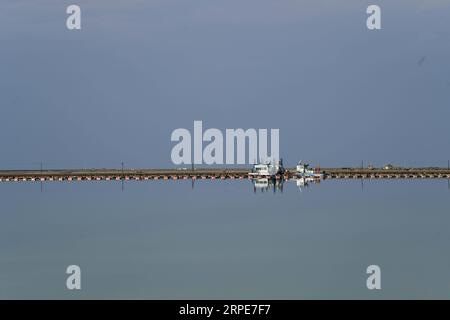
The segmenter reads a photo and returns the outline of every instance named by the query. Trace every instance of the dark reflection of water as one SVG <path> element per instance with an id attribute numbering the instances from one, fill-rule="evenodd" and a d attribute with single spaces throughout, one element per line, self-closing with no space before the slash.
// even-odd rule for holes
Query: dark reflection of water
<path id="1" fill-rule="evenodd" d="M 120 182 L 44 183 L 42 193 L 39 183 L 20 183 L 0 184 L 0 298 L 448 298 L 450 290 L 450 193 L 445 180 L 412 180 L 408 181 L 366 180 L 362 191 L 359 180 L 325 180 L 319 184 L 297 185 L 298 181 L 284 181 L 281 186 L 275 184 L 276 196 L 272 196 L 274 185 L 261 193 L 251 181 L 217 181 L 196 181 L 193 189 L 190 181 L 127 182 L 122 193 Z M 65 289 L 65 268 L 70 264 L 78 264 L 82 270 L 82 291 L 70 292 Z M 377 263 L 382 269 L 382 291 L 368 291 L 365 286 L 366 266 Z"/>

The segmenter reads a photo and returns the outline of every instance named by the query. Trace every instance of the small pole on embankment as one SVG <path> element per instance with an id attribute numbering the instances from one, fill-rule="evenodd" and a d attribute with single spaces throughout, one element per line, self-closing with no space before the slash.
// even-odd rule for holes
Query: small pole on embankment
<path id="1" fill-rule="evenodd" d="M 364 191 L 364 178 L 362 172 L 361 175 L 361 190 Z M 361 163 L 361 168 L 363 171 L 364 167 L 364 160 L 362 160 Z"/>
<path id="2" fill-rule="evenodd" d="M 194 188 L 194 184 L 195 182 L 193 178 L 192 177 L 191 175 L 191 190 L 195 189 Z M 191 165 L 191 173 L 193 174 L 195 168 L 194 167 L 194 162 L 192 162 Z"/>
<path id="3" fill-rule="evenodd" d="M 42 182 L 43 174 L 43 163 L 41 160 L 40 167 L 40 174 L 41 172 L 40 176 L 41 174 L 40 181 L 40 191 L 43 192 L 43 180 Z"/>
<path id="4" fill-rule="evenodd" d="M 124 178 L 125 180 L 124 173 L 124 163 L 122 160 L 121 166 L 121 170 L 122 174 L 121 179 L 121 190 L 124 191 Z"/>

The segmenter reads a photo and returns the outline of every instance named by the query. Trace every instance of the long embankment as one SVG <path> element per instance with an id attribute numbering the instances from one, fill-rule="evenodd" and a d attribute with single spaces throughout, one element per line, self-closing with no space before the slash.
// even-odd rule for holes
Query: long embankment
<path id="1" fill-rule="evenodd" d="M 378 168 L 371 169 L 361 168 L 322 168 L 320 172 L 324 172 L 327 178 L 348 179 L 413 179 L 417 178 L 440 179 L 450 179 L 450 169 L 446 168 L 434 168 L 429 167 L 425 168 L 394 168 L 390 169 Z"/>
<path id="2" fill-rule="evenodd" d="M 211 179 L 247 179 L 251 168 L 224 169 L 218 168 L 196 169 L 129 169 L 78 169 L 56 170 L 0 170 L 0 182 L 17 181 L 77 181 L 146 180 Z M 373 169 L 353 168 L 321 168 L 319 171 L 324 174 L 324 179 L 450 179 L 450 170 L 447 168 L 399 168 L 385 169 L 377 168 Z M 290 179 L 296 177 L 295 169 L 286 169 L 286 173 L 278 178 Z"/>

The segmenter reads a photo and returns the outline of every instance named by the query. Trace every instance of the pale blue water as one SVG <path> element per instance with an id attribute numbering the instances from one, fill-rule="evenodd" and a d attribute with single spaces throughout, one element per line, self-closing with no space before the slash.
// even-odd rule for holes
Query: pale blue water
<path id="1" fill-rule="evenodd" d="M 0 183 L 0 298 L 228 298 L 365 298 L 450 298 L 450 192 L 446 180 L 366 181 L 362 190 L 360 180 L 328 180 L 299 191 L 294 181 L 285 182 L 282 192 L 254 192 L 250 181 L 197 181 L 193 190 L 190 181 L 127 182 L 123 193 L 119 182 L 99 182 L 45 183 L 41 194 L 39 183 Z M 79 292 L 66 290 L 66 267 L 72 264 L 80 265 L 82 288 Z M 374 263 L 381 267 L 381 291 L 369 291 L 366 287 L 366 267 Z"/>

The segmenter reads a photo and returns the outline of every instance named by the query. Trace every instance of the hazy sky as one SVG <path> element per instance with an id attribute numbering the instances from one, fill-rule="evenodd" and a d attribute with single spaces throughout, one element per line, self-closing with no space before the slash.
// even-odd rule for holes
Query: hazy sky
<path id="1" fill-rule="evenodd" d="M 280 128 L 280 152 L 289 165 L 303 159 L 326 166 L 357 165 L 363 160 L 379 165 L 387 162 L 411 165 L 445 165 L 450 157 L 450 2 L 442 0 L 362 1 L 225 0 L 215 1 L 186 0 L 180 1 L 30 1 L 2 0 L 0 4 L 0 88 L 1 124 L 0 128 L 1 168 L 38 167 L 41 160 L 48 167 L 119 167 L 121 161 L 132 167 L 172 167 L 170 133 L 177 128 L 192 129 L 194 120 L 203 120 L 204 128 Z M 66 30 L 66 7 L 74 2 L 82 8 L 82 31 Z M 382 30 L 370 31 L 366 28 L 367 4 L 379 4 L 382 10 Z"/>

